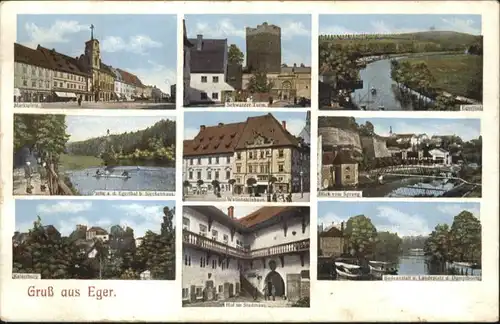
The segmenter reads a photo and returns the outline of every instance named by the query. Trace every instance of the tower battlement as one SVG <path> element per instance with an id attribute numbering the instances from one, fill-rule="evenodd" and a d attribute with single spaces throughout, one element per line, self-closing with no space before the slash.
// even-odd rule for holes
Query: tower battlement
<path id="1" fill-rule="evenodd" d="M 247 36 L 257 35 L 262 33 L 273 34 L 277 36 L 281 36 L 281 28 L 275 25 L 271 25 L 266 22 L 262 23 L 264 24 L 256 25 L 258 26 L 254 28 L 252 27 L 246 27 L 246 32 Z"/>

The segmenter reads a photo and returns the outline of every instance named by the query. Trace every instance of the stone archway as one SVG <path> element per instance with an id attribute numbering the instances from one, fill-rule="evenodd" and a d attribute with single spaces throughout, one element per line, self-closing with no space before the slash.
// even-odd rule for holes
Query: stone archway
<path id="1" fill-rule="evenodd" d="M 273 287 L 274 285 L 275 291 L 275 296 L 277 297 L 281 297 L 285 295 L 285 284 L 283 279 L 281 275 L 275 270 L 276 268 L 276 263 L 273 259 L 269 263 L 269 267 L 271 270 L 267 275 L 265 278 L 265 284 L 272 284 Z M 267 286 L 270 287 L 270 285 Z"/>
<path id="2" fill-rule="evenodd" d="M 283 100 L 289 100 L 291 96 L 291 90 L 292 86 L 290 81 L 284 81 L 282 84 L 282 89 L 280 99 Z"/>

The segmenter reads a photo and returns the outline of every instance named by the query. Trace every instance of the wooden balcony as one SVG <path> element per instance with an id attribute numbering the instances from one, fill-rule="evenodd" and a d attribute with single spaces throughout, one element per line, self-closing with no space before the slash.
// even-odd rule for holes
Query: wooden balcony
<path id="1" fill-rule="evenodd" d="M 183 244 L 194 247 L 208 250 L 212 252 L 218 253 L 242 259 L 250 259 L 296 253 L 307 251 L 309 251 L 310 245 L 310 240 L 308 239 L 282 244 L 270 247 L 253 250 L 232 247 L 224 243 L 216 241 L 207 237 L 191 232 L 187 230 L 183 230 Z"/>

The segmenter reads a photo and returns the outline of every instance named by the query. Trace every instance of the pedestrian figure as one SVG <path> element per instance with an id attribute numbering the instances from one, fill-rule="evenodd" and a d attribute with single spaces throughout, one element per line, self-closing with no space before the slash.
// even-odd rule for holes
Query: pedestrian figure
<path id="1" fill-rule="evenodd" d="M 82 100 L 82 95 L 80 95 L 78 99 L 78 106 L 81 106 Z"/>
<path id="2" fill-rule="evenodd" d="M 24 168 L 25 176 L 26 181 L 27 185 L 26 189 L 27 193 L 31 193 L 31 182 L 33 170 L 32 171 L 31 163 L 28 161 L 26 161 L 26 164 Z"/>
<path id="3" fill-rule="evenodd" d="M 271 292 L 272 296 L 272 300 L 275 301 L 276 289 L 277 288 L 273 285 L 272 284 Z"/>

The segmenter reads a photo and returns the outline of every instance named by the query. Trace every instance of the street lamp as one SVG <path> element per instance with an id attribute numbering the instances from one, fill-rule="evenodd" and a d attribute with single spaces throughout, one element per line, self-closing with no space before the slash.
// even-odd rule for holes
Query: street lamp
<path id="1" fill-rule="evenodd" d="M 269 149 L 266 153 L 266 155 L 268 159 L 268 182 L 267 197 L 267 201 L 270 202 L 271 202 L 271 176 L 272 178 L 271 169 L 271 161 L 272 155 L 270 150 Z"/>
<path id="2" fill-rule="evenodd" d="M 303 198 L 304 191 L 303 190 L 303 171 L 301 168 L 300 173 L 300 182 L 301 198 Z"/>

